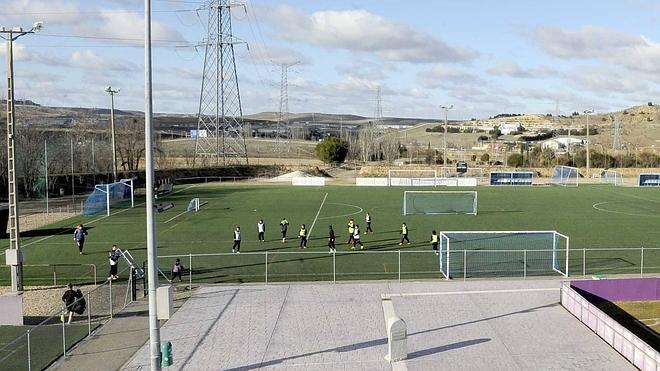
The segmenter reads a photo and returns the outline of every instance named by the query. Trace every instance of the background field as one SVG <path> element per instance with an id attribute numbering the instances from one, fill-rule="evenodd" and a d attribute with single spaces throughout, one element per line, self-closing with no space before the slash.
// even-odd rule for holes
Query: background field
<path id="1" fill-rule="evenodd" d="M 176 255 L 189 267 L 189 254 L 231 253 L 233 227 L 240 225 L 243 232 L 242 254 L 196 257 L 192 260 L 195 281 L 219 282 L 264 281 L 267 258 L 269 280 L 331 280 L 334 263 L 338 279 L 397 278 L 400 270 L 403 278 L 439 278 L 438 262 L 429 245 L 431 230 L 556 230 L 571 237 L 570 272 L 582 274 L 583 262 L 587 264 L 585 274 L 640 273 L 640 248 L 660 248 L 660 212 L 660 189 L 611 187 L 603 185 L 581 186 L 576 188 L 554 187 L 478 187 L 479 215 L 401 216 L 403 187 L 390 188 L 345 186 L 303 187 L 246 184 L 204 184 L 175 186 L 175 192 L 159 202 L 173 202 L 175 207 L 157 215 L 157 238 L 158 252 L 160 268 L 168 273 Z M 114 209 L 112 216 L 81 217 L 56 223 L 22 238 L 26 264 L 93 263 L 99 267 L 99 277 L 106 275 L 108 250 L 114 242 L 131 252 L 139 262 L 146 260 L 144 200 L 138 200 L 136 209 Z M 351 217 L 364 228 L 364 214 L 368 211 L 372 214 L 375 234 L 363 235 L 367 253 L 353 252 L 344 243 L 347 237 L 346 224 Z M 84 255 L 80 256 L 71 236 L 73 225 L 83 221 L 89 232 Z M 660 250 L 647 249 L 644 254 L 644 272 L 660 272 Z M 338 254 L 334 257 L 327 253 L 326 236 L 328 224 L 333 224 L 338 235 Z M 298 248 L 297 229 L 303 222 L 310 231 L 309 248 L 303 252 Z M 38 277 L 53 280 L 48 268 L 26 267 L 27 282 Z M 280 242 L 278 223 L 283 216 L 290 221 L 289 240 L 285 245 Z M 400 224 L 407 221 L 412 245 L 398 246 Z M 206 203 L 198 213 L 183 213 L 192 197 L 198 197 Z M 267 222 L 266 243 L 257 242 L 256 223 L 261 217 Z M 499 275 L 522 276 L 522 257 L 514 257 L 520 267 Z M 582 248 L 608 248 L 625 250 L 589 251 L 585 262 Z M 3 266 L 0 270 L 1 283 L 8 283 L 8 269 Z M 498 261 L 494 260 L 491 267 L 485 266 L 483 270 L 495 270 Z M 478 266 L 468 276 L 478 276 Z M 548 271 L 537 274 L 553 274 L 549 265 Z M 397 250 L 401 250 L 401 268 Z M 328 198 L 320 209 L 326 193 Z"/>

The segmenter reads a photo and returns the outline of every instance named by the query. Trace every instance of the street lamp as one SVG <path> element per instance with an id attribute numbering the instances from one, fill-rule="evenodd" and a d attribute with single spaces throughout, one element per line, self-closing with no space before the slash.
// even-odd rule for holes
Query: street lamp
<path id="1" fill-rule="evenodd" d="M 586 174 L 588 179 L 590 176 L 590 149 L 589 128 L 589 118 L 590 114 L 592 114 L 595 112 L 592 110 L 584 110 L 584 115 L 585 113 L 587 117 L 586 132 Z"/>
<path id="2" fill-rule="evenodd" d="M 444 136 L 443 140 L 444 144 L 443 157 L 444 157 L 443 162 L 443 168 L 445 168 L 446 170 L 447 164 L 447 139 L 448 111 L 454 108 L 453 104 L 448 106 L 440 106 L 441 109 L 444 110 L 445 114 L 444 132 Z M 443 177 L 447 176 L 446 175 L 445 171 L 443 171 Z"/>
<path id="3" fill-rule="evenodd" d="M 113 162 L 112 160 L 113 177 L 113 181 L 117 183 L 117 172 L 116 149 L 115 136 L 114 113 L 114 95 L 119 93 L 120 89 L 113 90 L 111 86 L 108 86 L 105 90 L 111 97 L 111 132 L 112 150 L 112 154 Z"/>
<path id="4" fill-rule="evenodd" d="M 23 272 L 22 257 L 19 238 L 20 234 L 18 215 L 18 209 L 17 190 L 15 160 L 15 139 L 14 88 L 13 53 L 13 41 L 24 35 L 40 31 L 43 25 L 43 22 L 35 22 L 29 30 L 25 30 L 22 28 L 7 29 L 3 27 L 0 31 L 0 37 L 6 40 L 7 50 L 6 49 L 7 67 L 7 98 L 6 102 L 7 112 L 7 140 L 8 162 L 7 173 L 8 177 L 9 225 L 9 233 L 10 237 L 9 248 L 5 253 L 7 264 L 11 266 L 11 274 L 12 292 L 18 292 L 23 291 Z"/>

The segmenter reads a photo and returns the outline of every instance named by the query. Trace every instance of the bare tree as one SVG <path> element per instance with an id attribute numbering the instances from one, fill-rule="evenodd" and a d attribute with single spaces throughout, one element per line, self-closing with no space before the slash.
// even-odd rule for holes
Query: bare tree
<path id="1" fill-rule="evenodd" d="M 143 158 L 145 153 L 144 138 L 144 121 L 134 118 L 132 119 L 126 120 L 116 125 L 116 143 L 118 156 L 120 160 L 120 164 L 124 171 L 135 171 L 139 169 L 140 163 Z"/>

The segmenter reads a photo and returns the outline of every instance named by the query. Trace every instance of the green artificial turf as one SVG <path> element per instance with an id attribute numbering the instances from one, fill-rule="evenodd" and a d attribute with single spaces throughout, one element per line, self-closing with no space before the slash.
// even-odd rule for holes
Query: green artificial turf
<path id="1" fill-rule="evenodd" d="M 438 260 L 430 248 L 431 231 L 490 230 L 556 230 L 570 237 L 571 248 L 569 274 L 582 275 L 584 248 L 622 248 L 627 250 L 587 251 L 585 274 L 640 273 L 640 248 L 644 246 L 644 271 L 660 272 L 660 250 L 648 249 L 660 247 L 660 189 L 616 187 L 605 185 L 591 185 L 576 187 L 478 187 L 478 215 L 402 215 L 403 190 L 456 190 L 452 188 L 357 187 L 353 186 L 300 187 L 273 185 L 232 184 L 176 185 L 174 193 L 157 201 L 174 203 L 174 207 L 156 215 L 158 255 L 160 268 L 168 275 L 175 257 L 180 257 L 185 267 L 189 268 L 189 254 L 231 253 L 232 231 L 239 224 L 243 232 L 242 255 L 232 255 L 193 257 L 192 271 L 194 282 L 234 282 L 265 281 L 267 259 L 268 281 L 371 279 L 396 279 L 423 278 L 440 277 Z M 140 264 L 146 259 L 145 211 L 143 201 L 137 198 L 136 209 L 114 209 L 111 217 L 101 215 L 77 218 L 54 224 L 22 240 L 26 264 L 91 263 L 98 265 L 100 278 L 106 276 L 108 251 L 113 243 L 129 250 Z M 468 265 L 468 276 L 504 275 L 523 276 L 523 256 L 519 254 L 509 258 L 512 267 L 503 266 L 497 258 L 486 265 L 481 257 L 479 268 Z M 346 224 L 352 216 L 360 226 L 367 253 L 353 253 L 345 243 L 347 236 Z M 73 226 L 79 222 L 84 223 L 89 231 L 84 255 L 79 255 L 71 235 Z M 330 223 L 336 228 L 338 253 L 334 257 L 327 253 L 327 230 Z M 303 222 L 310 231 L 310 241 L 304 253 L 298 248 L 297 231 Z M 411 245 L 398 246 L 400 227 L 404 221 L 409 225 Z M 282 217 L 287 217 L 290 223 L 287 243 L 281 243 L 278 224 Z M 199 197 L 204 204 L 200 211 L 182 214 L 193 197 Z M 266 223 L 266 243 L 257 241 L 256 223 L 262 217 Z M 371 212 L 375 234 L 364 235 L 364 212 Z M 43 271 L 25 269 L 26 278 L 46 275 Z M 553 274 L 550 263 L 546 271 L 534 271 L 527 274 Z M 2 282 L 7 283 L 8 275 L 1 271 Z M 267 251 L 269 256 L 246 254 Z M 536 257 L 543 262 L 548 256 Z M 461 271 L 451 276 L 463 276 Z M 325 203 L 320 207 L 327 192 Z"/>

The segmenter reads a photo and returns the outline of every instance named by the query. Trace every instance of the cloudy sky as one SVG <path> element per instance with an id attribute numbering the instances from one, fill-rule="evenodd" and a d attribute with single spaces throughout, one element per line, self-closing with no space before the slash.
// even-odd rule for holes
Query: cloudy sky
<path id="1" fill-rule="evenodd" d="M 442 117 L 438 105 L 454 104 L 453 118 L 484 117 L 503 112 L 554 113 L 558 105 L 560 114 L 592 108 L 602 112 L 660 100 L 660 4 L 657 0 L 491 0 L 415 0 L 404 2 L 397 0 L 289 0 L 285 1 L 247 0 L 245 8 L 233 8 L 234 35 L 250 46 L 235 45 L 244 114 L 279 110 L 280 63 L 298 63 L 289 70 L 289 106 L 291 112 L 349 113 L 373 116 L 377 86 L 381 86 L 384 116 Z M 0 27 L 29 26 L 41 19 L 45 27 L 41 33 L 22 37 L 15 45 L 16 99 L 28 98 L 45 105 L 62 106 L 105 107 L 110 103 L 103 90 L 108 85 L 122 88 L 115 104 L 122 109 L 143 110 L 143 2 L 139 0 L 2 0 Z M 154 78 L 154 103 L 156 112 L 197 113 L 204 55 L 201 43 L 206 34 L 207 13 L 201 0 L 153 0 Z M 0 51 L 4 65 L 4 47 Z"/>

